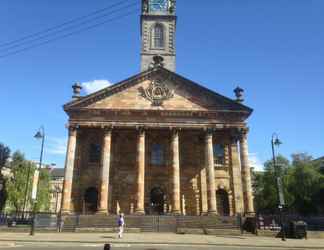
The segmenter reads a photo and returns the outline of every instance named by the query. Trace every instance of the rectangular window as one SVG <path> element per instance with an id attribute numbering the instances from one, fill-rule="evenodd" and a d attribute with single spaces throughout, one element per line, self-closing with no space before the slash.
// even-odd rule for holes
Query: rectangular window
<path id="1" fill-rule="evenodd" d="M 90 145 L 89 154 L 89 162 L 93 163 L 97 163 L 100 162 L 101 156 L 101 148 L 99 144 L 92 144 Z"/>
<path id="2" fill-rule="evenodd" d="M 154 27 L 153 32 L 153 47 L 159 49 L 165 48 L 164 47 L 164 30 L 162 25 L 158 24 Z"/>
<path id="3" fill-rule="evenodd" d="M 214 164 L 217 165 L 224 165 L 225 163 L 225 149 L 224 145 L 220 144 L 215 144 L 213 145 L 214 159 Z"/>
<path id="4" fill-rule="evenodd" d="M 152 165 L 161 166 L 164 164 L 164 153 L 163 146 L 159 144 L 154 144 L 152 145 L 151 158 L 151 163 Z"/>

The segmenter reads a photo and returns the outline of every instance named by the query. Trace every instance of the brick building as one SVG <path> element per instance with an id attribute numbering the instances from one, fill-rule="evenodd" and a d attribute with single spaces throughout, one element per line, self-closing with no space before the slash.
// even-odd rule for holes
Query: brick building
<path id="1" fill-rule="evenodd" d="M 237 87 L 235 100 L 223 96 L 175 73 L 175 64 L 176 54 L 175 47 L 176 15 L 175 0 L 143 0 L 141 18 L 142 56 L 141 73 L 87 96 L 80 97 L 80 85 L 74 85 L 74 99 L 63 107 L 69 118 L 69 136 L 66 160 L 62 212 L 67 213 L 73 212 L 87 214 L 97 213 L 115 214 L 121 211 L 128 214 L 234 215 L 237 213 L 254 212 L 248 156 L 247 129 L 246 119 L 253 113 L 251 109 L 242 104 L 242 89 Z"/>

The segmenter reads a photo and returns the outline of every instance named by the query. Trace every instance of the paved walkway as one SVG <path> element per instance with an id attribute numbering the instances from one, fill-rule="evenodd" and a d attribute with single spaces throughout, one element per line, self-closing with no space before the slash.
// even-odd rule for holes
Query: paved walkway
<path id="1" fill-rule="evenodd" d="M 143 233 L 133 234 L 129 233 L 125 234 L 123 239 L 117 239 L 116 234 L 90 233 L 84 234 L 76 233 L 38 233 L 34 236 L 30 236 L 25 233 L 0 233 L 0 245 L 3 244 L 22 242 L 49 243 L 88 243 L 92 244 L 101 243 L 144 244 L 151 244 L 149 245 L 160 244 L 187 245 L 230 246 L 240 246 L 263 247 L 288 248 L 315 249 L 324 249 L 324 239 L 297 240 L 293 239 L 289 239 L 285 242 L 283 242 L 277 238 L 246 236 L 226 236 L 196 235 L 182 235 L 162 233 Z"/>

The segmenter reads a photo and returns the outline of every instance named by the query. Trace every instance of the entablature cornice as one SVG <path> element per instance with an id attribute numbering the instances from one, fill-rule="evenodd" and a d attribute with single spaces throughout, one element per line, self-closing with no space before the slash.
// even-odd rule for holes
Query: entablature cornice
<path id="1" fill-rule="evenodd" d="M 138 110 L 122 109 L 118 110 L 106 109 L 73 109 L 68 112 L 70 119 L 74 119 L 94 121 L 111 120 L 128 120 L 130 121 L 146 119 L 174 119 L 176 120 L 181 119 L 185 119 L 186 121 L 207 120 L 216 121 L 225 123 L 236 122 L 244 122 L 249 115 L 249 113 L 243 111 L 223 110 L 200 111 L 176 110 Z"/>
<path id="2" fill-rule="evenodd" d="M 148 122 L 95 122 L 75 120 L 70 120 L 69 123 L 70 126 L 77 126 L 80 128 L 104 128 L 108 127 L 112 129 L 120 128 L 121 129 L 152 129 L 184 130 L 188 129 L 193 130 L 197 129 L 198 130 L 202 130 L 204 131 L 211 130 L 215 132 L 219 130 L 234 130 L 247 128 L 245 123 L 223 123 L 211 124 L 205 123 L 207 124 L 201 123 L 170 123 Z"/>

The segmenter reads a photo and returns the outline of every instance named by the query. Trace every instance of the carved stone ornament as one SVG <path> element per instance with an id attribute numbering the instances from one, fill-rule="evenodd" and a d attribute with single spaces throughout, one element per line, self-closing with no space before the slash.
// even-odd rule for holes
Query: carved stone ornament
<path id="1" fill-rule="evenodd" d="M 152 80 L 151 84 L 145 89 L 144 88 L 140 88 L 141 95 L 152 103 L 152 106 L 162 106 L 164 101 L 171 99 L 174 95 L 174 91 L 172 91 L 160 80 Z"/>

